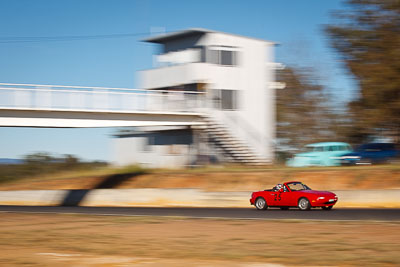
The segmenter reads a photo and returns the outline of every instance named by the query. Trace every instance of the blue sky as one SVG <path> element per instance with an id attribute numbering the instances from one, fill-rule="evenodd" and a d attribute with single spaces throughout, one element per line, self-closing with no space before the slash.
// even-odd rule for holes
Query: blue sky
<path id="1" fill-rule="evenodd" d="M 138 70 L 152 68 L 152 54 L 157 50 L 154 45 L 140 42 L 146 35 L 133 37 L 74 41 L 34 42 L 11 43 L 1 41 L 14 37 L 39 37 L 122 34 L 133 33 L 145 33 L 164 28 L 167 32 L 189 28 L 205 28 L 270 40 L 280 43 L 276 50 L 276 61 L 291 64 L 315 67 L 327 86 L 339 100 L 348 100 L 355 93 L 355 85 L 338 62 L 322 31 L 322 26 L 332 21 L 328 12 L 343 7 L 340 1 L 300 0 L 251 0 L 208 0 L 196 1 L 174 0 L 165 1 L 123 0 L 0 0 L 0 82 L 115 87 L 136 88 L 138 79 L 135 74 Z M 0 158 L 17 158 L 28 153 L 43 151 L 60 154 L 74 154 L 86 160 L 112 160 L 112 140 L 110 136 L 116 129 L 50 129 L 28 128 L 0 128 Z"/>

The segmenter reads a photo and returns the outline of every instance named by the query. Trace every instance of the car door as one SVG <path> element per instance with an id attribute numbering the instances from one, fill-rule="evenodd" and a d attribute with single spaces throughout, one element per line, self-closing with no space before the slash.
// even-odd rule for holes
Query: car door
<path id="1" fill-rule="evenodd" d="M 290 189 L 290 186 L 288 186 L 286 195 L 283 196 L 283 199 L 286 206 L 290 206 L 294 207 L 297 206 L 298 203 L 297 203 L 300 193 L 299 191 L 292 191 L 294 190 Z"/>
<path id="2" fill-rule="evenodd" d="M 284 184 L 283 189 L 283 190 L 282 190 L 278 192 L 274 192 L 273 201 L 274 199 L 274 205 L 277 206 L 291 206 L 291 193 Z"/>

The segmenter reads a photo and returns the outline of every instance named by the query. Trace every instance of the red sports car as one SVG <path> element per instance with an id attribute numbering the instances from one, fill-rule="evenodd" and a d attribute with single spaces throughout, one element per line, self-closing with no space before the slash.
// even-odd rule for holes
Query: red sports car
<path id="1" fill-rule="evenodd" d="M 306 185 L 298 181 L 292 181 L 281 184 L 279 184 L 272 189 L 268 189 L 263 191 L 253 192 L 251 196 L 250 203 L 255 206 L 257 210 L 264 210 L 270 207 L 279 207 L 282 209 L 289 209 L 289 207 L 297 207 L 301 210 L 308 210 L 315 207 L 320 207 L 325 210 L 330 210 L 336 204 L 338 197 L 334 193 L 327 191 L 318 191 L 312 190 Z"/>

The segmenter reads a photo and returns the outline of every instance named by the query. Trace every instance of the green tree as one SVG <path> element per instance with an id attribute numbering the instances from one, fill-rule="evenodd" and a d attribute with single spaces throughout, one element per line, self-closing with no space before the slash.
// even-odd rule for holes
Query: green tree
<path id="1" fill-rule="evenodd" d="M 336 141 L 335 116 L 330 107 L 329 101 L 324 89 L 320 82 L 320 80 L 313 75 L 314 72 L 311 68 L 288 67 L 278 72 L 278 81 L 286 83 L 285 89 L 278 89 L 276 93 L 277 117 L 277 149 L 278 155 L 293 150 L 301 148 L 306 144 L 323 141 Z"/>
<path id="2" fill-rule="evenodd" d="M 73 155 L 67 154 L 65 156 L 64 154 L 64 159 L 63 159 L 65 167 L 68 168 L 77 166 L 80 162 L 79 158 Z"/>
<path id="3" fill-rule="evenodd" d="M 48 153 L 46 152 L 36 152 L 38 153 L 29 154 L 24 156 L 24 162 L 27 164 L 48 164 L 54 161 L 56 159 Z"/>
<path id="4" fill-rule="evenodd" d="M 372 136 L 390 137 L 399 143 L 400 131 L 400 0 L 347 0 L 345 4 L 347 8 L 333 14 L 337 21 L 332 25 L 326 26 L 325 30 L 334 49 L 338 51 L 341 59 L 346 67 L 354 76 L 358 82 L 360 91 L 357 98 L 348 104 L 349 115 L 348 119 L 351 120 L 352 128 L 348 128 L 346 133 L 351 140 L 360 143 Z"/>

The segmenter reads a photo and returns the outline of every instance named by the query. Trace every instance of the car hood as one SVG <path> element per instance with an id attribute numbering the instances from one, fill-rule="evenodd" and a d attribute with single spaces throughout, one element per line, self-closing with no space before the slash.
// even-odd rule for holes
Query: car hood
<path id="1" fill-rule="evenodd" d="M 332 192 L 326 191 L 308 190 L 302 190 L 304 191 L 300 191 L 302 192 L 315 195 L 330 197 L 330 196 L 332 197 L 336 195 Z"/>

